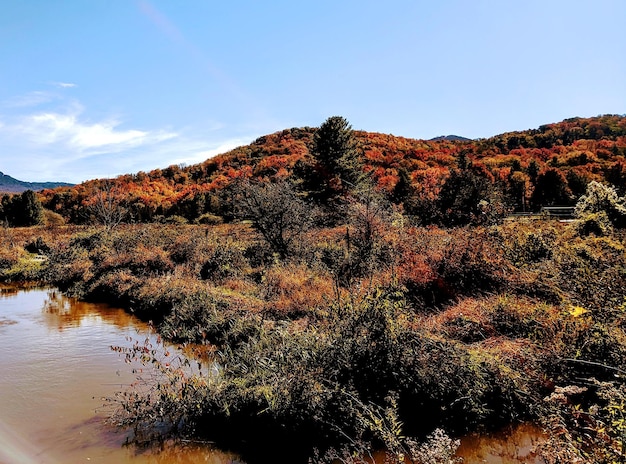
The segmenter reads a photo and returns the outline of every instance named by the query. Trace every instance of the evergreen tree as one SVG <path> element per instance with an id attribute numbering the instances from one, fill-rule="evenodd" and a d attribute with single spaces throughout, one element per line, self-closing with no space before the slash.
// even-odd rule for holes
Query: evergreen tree
<path id="1" fill-rule="evenodd" d="M 324 192 L 328 198 L 339 193 L 358 189 L 366 179 L 360 154 L 351 126 L 345 118 L 338 116 L 334 116 L 327 119 L 316 132 L 313 139 L 313 147 L 312 152 L 319 166 L 320 176 L 324 186 Z"/>
<path id="2" fill-rule="evenodd" d="M 28 190 L 19 195 L 14 195 L 10 197 L 4 196 L 2 200 L 3 218 L 9 225 L 19 227 L 37 225 L 43 223 L 44 216 L 43 207 L 39 199 L 32 190 Z"/>
<path id="3" fill-rule="evenodd" d="M 10 216 L 11 212 L 11 199 L 8 194 L 4 194 L 0 200 L 0 220 L 3 224 L 7 226 L 10 224 L 11 220 Z"/>
<path id="4" fill-rule="evenodd" d="M 437 203 L 441 223 L 446 226 L 461 226 L 469 224 L 491 224 L 499 222 L 506 213 L 507 209 L 501 193 L 492 182 L 479 170 L 474 170 L 470 163 L 469 168 L 453 170 L 442 186 Z"/>
<path id="5" fill-rule="evenodd" d="M 391 194 L 391 200 L 397 204 L 403 204 L 406 211 L 408 206 L 411 202 L 416 191 L 412 185 L 410 174 L 406 168 L 400 167 L 398 170 L 398 180 Z"/>
<path id="6" fill-rule="evenodd" d="M 29 226 L 38 225 L 43 223 L 44 213 L 43 207 L 39 199 L 32 190 L 27 190 L 21 194 L 21 204 L 22 208 L 21 221 L 23 226 Z"/>

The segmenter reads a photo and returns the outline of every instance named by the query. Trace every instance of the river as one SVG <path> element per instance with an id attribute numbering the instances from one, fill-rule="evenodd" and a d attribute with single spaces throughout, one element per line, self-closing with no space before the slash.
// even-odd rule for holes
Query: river
<path id="1" fill-rule="evenodd" d="M 148 326 L 122 310 L 105 305 L 80 302 L 51 289 L 20 289 L 5 287 L 0 289 L 0 338 L 3 348 L 0 358 L 0 464 L 64 463 L 198 463 L 226 464 L 243 463 L 236 455 L 218 450 L 206 445 L 191 444 L 147 450 L 123 445 L 129 435 L 106 424 L 107 410 L 104 399 L 129 386 L 137 377 L 131 370 L 137 366 L 126 364 L 124 357 L 111 350 L 111 346 L 132 346 L 132 340 L 151 338 L 157 343 Z"/>
<path id="2" fill-rule="evenodd" d="M 104 400 L 128 388 L 138 377 L 132 370 L 144 367 L 126 363 L 125 357 L 112 350 L 110 346 L 131 347 L 136 339 L 142 342 L 148 337 L 153 345 L 159 345 L 149 326 L 121 309 L 102 304 L 85 303 L 68 297 L 53 289 L 0 286 L 0 340 L 3 350 L 0 360 L 0 464 L 114 463 L 119 464 L 184 464 L 189 463 L 244 464 L 240 457 L 207 444 L 169 444 L 163 447 L 144 449 L 124 445 L 130 434 L 106 424 L 109 404 Z M 481 463 L 496 464 L 543 463 L 531 453 L 533 446 L 541 434 L 536 427 L 525 426 L 491 436 L 470 436 L 463 438 L 458 454 L 466 464 Z M 167 351 L 175 351 L 174 347 L 167 347 Z"/>

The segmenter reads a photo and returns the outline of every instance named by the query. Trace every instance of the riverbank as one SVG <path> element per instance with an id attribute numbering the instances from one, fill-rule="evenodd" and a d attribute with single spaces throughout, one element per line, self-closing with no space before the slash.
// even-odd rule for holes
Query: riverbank
<path id="1" fill-rule="evenodd" d="M 4 280 L 32 280 L 52 284 L 79 298 L 111 302 L 152 322 L 162 336 L 172 341 L 200 346 L 218 361 L 218 372 L 209 377 L 167 375 L 155 389 L 127 403 L 126 413 L 114 417 L 119 424 L 135 426 L 167 421 L 175 432 L 230 442 L 232 430 L 254 455 L 277 443 L 290 443 L 274 461 L 305 461 L 318 449 L 320 462 L 335 453 L 384 447 L 392 453 L 420 459 L 420 453 L 436 452 L 449 461 L 454 443 L 432 433 L 441 428 L 450 437 L 529 420 L 545 428 L 550 439 L 542 443 L 545 462 L 596 462 L 620 455 L 621 421 L 626 397 L 618 369 L 626 360 L 625 312 L 626 264 L 623 235 L 612 232 L 604 236 L 588 235 L 575 224 L 511 221 L 489 228 L 414 228 L 393 219 L 373 220 L 366 226 L 314 229 L 302 235 L 287 256 L 278 256 L 246 223 L 211 226 L 140 225 L 105 228 L 55 228 L 1 229 L 0 269 Z M 168 373 L 168 367 L 149 357 L 145 360 Z"/>
<path id="2" fill-rule="evenodd" d="M 211 462 L 217 464 L 231 464 L 239 460 L 237 456 L 207 445 L 201 446 L 194 443 L 172 443 L 162 447 L 141 448 L 125 445 L 133 431 L 120 430 L 107 423 L 108 411 L 104 398 L 114 397 L 117 392 L 138 381 L 136 371 L 142 368 L 140 363 L 128 363 L 109 347 L 114 346 L 131 346 L 134 340 L 147 338 L 160 353 L 170 350 L 172 360 L 178 355 L 174 347 L 160 342 L 149 326 L 121 309 L 104 304 L 87 303 L 65 296 L 55 289 L 0 284 L 0 336 L 5 348 L 0 365 L 0 462 L 22 464 L 45 463 L 77 463 L 82 462 L 128 464 L 183 463 Z"/>

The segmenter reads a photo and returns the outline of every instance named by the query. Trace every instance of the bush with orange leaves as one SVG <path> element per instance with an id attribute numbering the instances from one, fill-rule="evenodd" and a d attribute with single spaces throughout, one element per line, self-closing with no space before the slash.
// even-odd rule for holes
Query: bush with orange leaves
<path id="1" fill-rule="evenodd" d="M 407 288 L 407 296 L 416 308 L 427 309 L 444 305 L 458 298 L 500 291 L 506 288 L 509 282 L 509 273 L 510 263 L 502 256 L 497 238 L 490 229 L 476 228 L 441 229 L 435 227 L 412 229 L 409 234 L 412 241 L 402 246 L 402 255 L 398 260 L 397 275 L 398 283 Z"/>
<path id="2" fill-rule="evenodd" d="M 265 302 L 266 312 L 277 317 L 284 317 L 295 318 L 299 316 L 315 315 L 317 311 L 327 307 L 334 297 L 335 293 L 332 277 L 328 274 L 322 274 L 302 264 L 288 265 L 280 264 L 270 268 L 265 272 L 261 286 L 261 295 Z"/>

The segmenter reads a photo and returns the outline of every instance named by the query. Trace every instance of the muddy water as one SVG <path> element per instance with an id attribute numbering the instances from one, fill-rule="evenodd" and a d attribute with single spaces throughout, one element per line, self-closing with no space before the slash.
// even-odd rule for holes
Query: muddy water
<path id="1" fill-rule="evenodd" d="M 545 464 L 544 460 L 536 454 L 536 448 L 547 438 L 544 432 L 538 427 L 531 424 L 522 424 L 506 428 L 496 433 L 482 435 L 478 434 L 469 435 L 461 439 L 461 444 L 455 455 L 463 458 L 463 463 L 506 464 Z"/>
<path id="2" fill-rule="evenodd" d="M 149 337 L 149 327 L 118 308 L 80 302 L 63 296 L 55 290 L 0 288 L 0 411 L 0 464 L 65 463 L 209 463 L 216 464 L 241 463 L 237 456 L 214 449 L 207 445 L 168 446 L 164 449 L 140 450 L 124 444 L 128 435 L 104 424 L 107 412 L 103 398 L 112 396 L 136 380 L 132 370 L 135 366 L 127 364 L 119 354 L 110 350 L 110 346 L 131 346 L 132 341 Z"/>
<path id="3" fill-rule="evenodd" d="M 148 326 L 120 309 L 76 301 L 53 290 L 37 289 L 22 289 L 0 286 L 0 425 L 0 464 L 67 463 L 165 464 L 178 463 L 244 464 L 236 454 L 220 451 L 209 445 L 189 444 L 182 446 L 169 445 L 162 449 L 140 450 L 131 446 L 123 446 L 129 435 L 106 425 L 107 410 L 103 399 L 125 389 L 137 379 L 132 369 L 142 367 L 126 364 L 124 357 L 111 350 L 109 346 L 131 346 L 134 340 L 152 339 L 153 345 L 157 343 Z M 532 426 L 523 426 L 494 435 L 475 435 L 464 437 L 457 454 L 465 464 L 483 463 L 492 464 L 544 464 L 532 452 L 542 433 Z"/>

